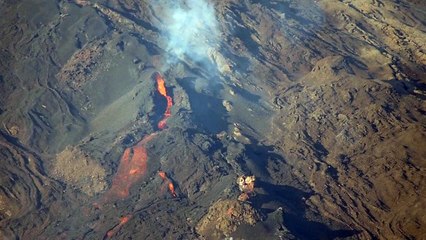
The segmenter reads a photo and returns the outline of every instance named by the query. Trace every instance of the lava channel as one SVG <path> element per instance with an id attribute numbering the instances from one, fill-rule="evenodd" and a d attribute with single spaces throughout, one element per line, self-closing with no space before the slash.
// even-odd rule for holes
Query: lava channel
<path id="1" fill-rule="evenodd" d="M 169 179 L 164 171 L 159 171 L 158 174 L 162 179 L 164 183 L 165 182 L 166 183 L 170 193 L 173 197 L 177 197 L 177 195 L 175 191 L 174 185 L 170 179 Z"/>
<path id="2" fill-rule="evenodd" d="M 108 192 L 103 196 L 102 203 L 108 202 L 112 199 L 124 199 L 128 197 L 132 185 L 143 177 L 146 173 L 147 169 L 148 155 L 146 145 L 149 142 L 156 136 L 158 131 L 146 136 L 134 146 L 125 149 L 121 157 L 119 166 L 116 174 L 112 181 L 112 185 Z M 161 130 L 165 128 L 167 120 L 171 115 L 171 108 L 173 104 L 172 98 L 167 95 L 164 79 L 160 73 L 156 73 L 155 77 L 157 84 L 157 89 L 160 94 L 166 98 L 167 102 L 167 107 L 161 120 L 158 124 L 158 129 Z M 106 233 L 105 238 L 110 238 L 114 236 L 124 224 L 128 222 L 131 216 L 132 215 L 128 215 L 121 218 L 120 223 L 116 225 Z M 167 184 L 170 192 L 174 198 L 176 195 L 173 183 L 167 178 L 164 172 L 160 175 Z M 96 203 L 93 205 L 100 209 L 100 204 Z"/>
<path id="3" fill-rule="evenodd" d="M 146 174 L 147 166 L 148 155 L 145 146 L 148 142 L 152 140 L 156 133 L 154 133 L 144 137 L 143 139 L 134 146 L 129 148 L 126 148 L 120 160 L 119 168 L 114 178 L 113 177 L 112 185 L 109 191 L 106 195 L 108 199 L 111 198 L 116 198 L 123 199 L 128 197 L 131 186 Z"/>
<path id="4" fill-rule="evenodd" d="M 146 174 L 147 167 L 148 155 L 145 146 L 157 133 L 153 133 L 146 136 L 134 146 L 129 148 L 126 148 L 120 160 L 120 164 L 117 172 L 112 182 L 112 185 L 108 193 L 104 202 L 112 198 L 116 198 L 123 199 L 128 197 L 131 186 Z M 167 119 L 171 116 L 171 108 L 173 105 L 173 100 L 167 93 L 165 85 L 165 81 L 163 77 L 160 73 L 156 73 L 155 77 L 157 85 L 157 91 L 167 99 L 167 106 L 163 117 L 158 124 L 158 129 L 163 130 L 166 126 Z M 174 192 L 174 186 L 170 181 L 169 190 Z"/>
<path id="5" fill-rule="evenodd" d="M 112 238 L 121 228 L 121 227 L 129 221 L 131 217 L 131 215 L 128 215 L 120 218 L 120 222 L 108 231 L 105 236 L 104 239 L 106 238 L 107 239 Z"/>
<path id="6" fill-rule="evenodd" d="M 156 73 L 155 76 L 157 84 L 157 89 L 160 94 L 165 97 L 167 101 L 167 105 L 166 110 L 165 110 L 163 119 L 158 123 L 158 127 L 160 130 L 165 128 L 166 126 L 167 119 L 171 116 L 171 107 L 173 106 L 173 102 L 171 97 L 168 94 L 167 96 L 167 91 L 165 85 L 165 81 L 163 77 L 160 73 Z"/>

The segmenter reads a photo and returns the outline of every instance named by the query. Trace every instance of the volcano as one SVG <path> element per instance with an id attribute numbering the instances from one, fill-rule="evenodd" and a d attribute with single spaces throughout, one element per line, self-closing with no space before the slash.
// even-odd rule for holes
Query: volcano
<path id="1" fill-rule="evenodd" d="M 426 163 L 426 2 L 417 0 L 299 0 L 245 0 L 186 0 L 170 1 L 99 0 L 41 1 L 0 1 L 0 116 L 0 239 L 426 239 Z"/>

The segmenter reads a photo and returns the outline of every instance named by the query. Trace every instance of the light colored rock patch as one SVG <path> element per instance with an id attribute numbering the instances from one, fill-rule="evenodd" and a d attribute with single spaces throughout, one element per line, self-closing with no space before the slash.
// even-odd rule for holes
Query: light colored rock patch
<path id="1" fill-rule="evenodd" d="M 106 176 L 105 170 L 96 160 L 91 158 L 88 154 L 86 154 L 76 147 L 68 147 L 65 150 L 58 154 L 53 164 L 52 171 L 53 176 L 71 186 L 78 189 L 88 195 L 91 196 L 102 191 L 106 188 L 105 176 Z"/>

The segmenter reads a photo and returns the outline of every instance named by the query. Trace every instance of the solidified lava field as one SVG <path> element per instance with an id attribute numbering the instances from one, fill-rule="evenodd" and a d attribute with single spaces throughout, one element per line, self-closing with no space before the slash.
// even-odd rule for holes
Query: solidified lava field
<path id="1" fill-rule="evenodd" d="M 16 0 L 1 0 L 0 5 L 0 199 L 0 239 L 426 239 L 426 2 L 421 0 L 165 0 Z M 237 185 L 241 176 L 254 176 L 246 186 Z"/>

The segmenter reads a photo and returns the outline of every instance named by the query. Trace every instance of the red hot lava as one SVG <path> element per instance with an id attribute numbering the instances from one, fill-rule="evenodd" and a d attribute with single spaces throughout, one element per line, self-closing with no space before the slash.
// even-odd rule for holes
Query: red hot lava
<path id="1" fill-rule="evenodd" d="M 138 180 L 145 175 L 147 168 L 147 162 L 148 158 L 147 151 L 144 145 L 149 142 L 156 134 L 154 133 L 144 137 L 139 143 L 132 147 L 126 148 L 120 160 L 120 164 L 117 172 L 112 182 L 111 188 L 106 196 L 116 198 L 126 198 L 129 194 L 130 187 Z"/>
<path id="2" fill-rule="evenodd" d="M 120 164 L 117 173 L 112 182 L 112 186 L 107 195 L 107 197 L 124 198 L 128 197 L 130 188 L 138 180 L 146 174 L 148 155 L 145 146 L 157 133 L 153 133 L 153 134 L 146 136 L 138 143 L 134 147 L 126 148 L 120 160 Z M 167 91 L 165 85 L 165 81 L 163 77 L 160 73 L 155 73 L 155 77 L 157 85 L 157 91 L 167 99 L 167 105 L 164 116 L 158 124 L 158 128 L 161 130 L 165 128 L 167 120 L 171 115 L 171 107 L 174 105 L 171 97 L 167 95 Z M 174 188 L 172 184 L 168 189 Z"/>
<path id="3" fill-rule="evenodd" d="M 171 107 L 173 106 L 173 102 L 171 97 L 167 95 L 167 91 L 165 85 L 165 81 L 163 77 L 160 73 L 156 73 L 155 76 L 157 84 L 157 89 L 160 94 L 165 97 L 167 101 L 167 105 L 166 110 L 165 110 L 163 119 L 158 123 L 158 127 L 159 129 L 163 129 L 166 127 L 166 123 L 167 119 L 171 116 Z"/>
<path id="4" fill-rule="evenodd" d="M 158 175 L 164 180 L 162 181 L 167 183 L 167 188 L 168 186 L 169 191 L 173 197 L 177 197 L 177 195 L 175 191 L 174 185 L 171 180 L 167 177 L 165 172 L 161 171 L 160 172 L 159 170 Z"/>
<path id="5" fill-rule="evenodd" d="M 175 191 L 174 186 L 172 182 L 169 182 L 168 185 L 169 190 L 173 197 L 177 197 L 177 195 Z"/>
<path id="6" fill-rule="evenodd" d="M 129 221 L 131 217 L 131 215 L 126 215 L 128 216 L 121 217 L 120 220 L 119 224 L 116 225 L 107 232 L 105 236 L 107 238 L 111 238 L 119 231 L 121 227 Z"/>
<path id="7" fill-rule="evenodd" d="M 123 199 L 128 197 L 131 186 L 146 174 L 147 168 L 148 154 L 145 146 L 149 142 L 156 136 L 157 132 L 151 134 L 146 136 L 134 146 L 125 149 L 121 158 L 117 173 L 113 179 L 111 188 L 104 196 L 102 202 L 108 202 L 111 198 L 116 199 Z M 158 124 L 158 129 L 163 130 L 166 126 L 167 119 L 171 116 L 171 108 L 173 104 L 172 98 L 167 95 L 164 78 L 160 73 L 156 73 L 155 77 L 157 84 L 157 89 L 160 94 L 166 98 L 167 102 L 167 106 L 162 119 Z M 105 237 L 110 238 L 114 236 L 124 224 L 128 222 L 132 215 L 128 215 L 120 218 L 120 223 L 116 225 L 106 233 Z M 175 192 L 173 183 L 169 180 L 164 172 L 160 172 L 159 174 L 167 184 L 170 192 L 175 197 L 177 196 Z M 98 203 L 93 205 L 100 207 Z"/>

